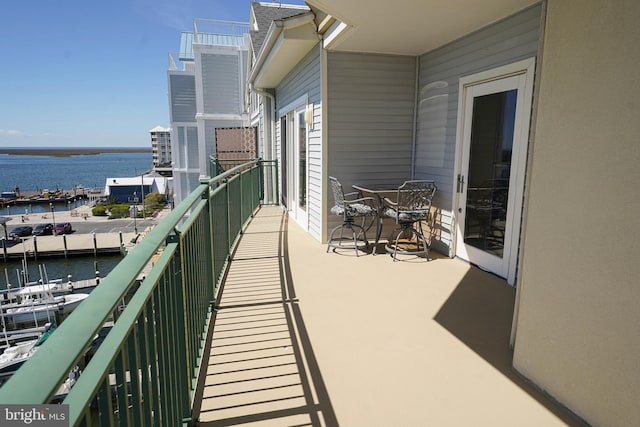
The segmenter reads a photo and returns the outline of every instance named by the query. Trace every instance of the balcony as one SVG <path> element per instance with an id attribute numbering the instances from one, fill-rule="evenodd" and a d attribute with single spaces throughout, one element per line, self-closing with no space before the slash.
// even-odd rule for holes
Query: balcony
<path id="1" fill-rule="evenodd" d="M 259 206 L 258 200 L 277 197 L 263 195 L 263 177 L 271 175 L 261 162 L 254 161 L 237 167 L 201 185 L 165 219 L 104 279 L 93 295 L 64 322 L 34 356 L 0 390 L 0 403 L 38 404 L 59 401 L 69 405 L 71 425 L 193 425 L 197 419 L 201 426 L 250 424 L 331 426 L 414 425 L 484 425 L 579 426 L 578 421 L 512 371 L 509 340 L 515 293 L 504 281 L 458 260 L 433 254 L 431 262 L 410 259 L 395 263 L 386 255 L 356 257 L 352 251 L 331 253 L 290 220 L 279 206 Z M 114 326 L 67 395 L 55 395 L 70 369 L 86 360 L 87 347 L 106 319 L 115 319 Z M 134 280 L 152 258 L 155 265 L 141 284 Z"/>
<path id="2" fill-rule="evenodd" d="M 354 252 L 326 253 L 325 246 L 318 243 L 285 215 L 280 207 L 264 206 L 251 221 L 240 240 L 223 287 L 207 352 L 206 375 L 201 378 L 194 407 L 201 426 L 217 426 L 253 424 L 277 425 L 350 426 L 444 426 L 552 426 L 581 425 L 579 421 L 550 400 L 512 370 L 509 342 L 515 292 L 505 281 L 462 262 L 434 253 L 432 261 L 410 260 L 395 263 L 386 255 L 355 257 Z"/>

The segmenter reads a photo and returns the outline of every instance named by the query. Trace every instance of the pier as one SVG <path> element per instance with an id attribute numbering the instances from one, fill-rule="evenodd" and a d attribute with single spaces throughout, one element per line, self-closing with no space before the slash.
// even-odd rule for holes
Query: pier
<path id="1" fill-rule="evenodd" d="M 137 234 L 133 232 L 120 233 L 93 233 L 61 235 L 55 236 L 50 235 L 44 236 L 31 236 L 23 238 L 22 242 L 16 243 L 2 239 L 0 245 L 4 245 L 1 256 L 3 260 L 18 260 L 23 258 L 36 259 L 48 257 L 66 257 L 88 255 L 96 256 L 101 255 L 125 254 Z"/>
<path id="2" fill-rule="evenodd" d="M 91 195 L 97 192 L 103 193 L 100 189 L 89 189 L 82 187 L 69 190 L 62 190 L 58 189 L 52 190 L 46 190 L 44 189 L 40 192 L 23 192 L 5 191 L 0 198 L 0 209 L 8 207 L 32 205 L 44 205 L 48 204 L 63 205 L 75 204 L 79 200 L 89 199 Z"/>

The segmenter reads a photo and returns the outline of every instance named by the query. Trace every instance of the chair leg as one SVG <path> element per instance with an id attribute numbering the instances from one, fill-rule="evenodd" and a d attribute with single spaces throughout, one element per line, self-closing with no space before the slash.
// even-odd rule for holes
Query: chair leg
<path id="1" fill-rule="evenodd" d="M 345 246 L 341 243 L 346 239 L 343 233 L 345 228 L 348 228 L 351 232 L 351 237 L 353 240 L 353 248 L 356 252 L 356 256 L 359 256 L 359 248 L 358 241 L 360 241 L 361 234 L 365 250 L 369 245 L 368 240 L 366 237 L 366 233 L 364 228 L 349 221 L 333 228 L 328 239 L 327 248 L 326 252 L 328 253 L 331 247 L 336 248 L 350 248 L 349 246 Z M 340 229 L 340 234 L 338 238 L 334 238 L 334 234 Z"/>
<path id="2" fill-rule="evenodd" d="M 395 262 L 397 259 L 397 254 L 418 255 L 424 253 L 427 263 L 428 261 L 428 243 L 423 233 L 410 225 L 405 225 L 393 231 L 385 248 L 387 252 L 391 254 Z M 409 241 L 408 245 L 415 245 L 416 250 L 414 251 L 399 249 L 400 240 L 403 236 Z M 411 241 L 415 235 L 415 242 Z M 419 248 L 422 244 L 423 249 Z"/>
<path id="3" fill-rule="evenodd" d="M 333 236 L 335 232 L 339 229 L 341 230 L 344 225 L 343 224 L 333 228 L 328 239 L 327 249 L 326 252 L 328 253 L 330 249 L 332 246 Z"/>

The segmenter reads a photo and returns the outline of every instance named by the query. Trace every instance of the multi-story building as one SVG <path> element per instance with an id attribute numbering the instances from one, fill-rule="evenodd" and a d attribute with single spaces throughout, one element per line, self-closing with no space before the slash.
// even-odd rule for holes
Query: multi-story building
<path id="1" fill-rule="evenodd" d="M 170 169 L 172 160 L 171 151 L 171 128 L 166 128 L 159 126 L 157 126 L 150 130 L 152 147 L 153 164 L 154 170 L 159 171 L 167 167 Z"/>
<path id="2" fill-rule="evenodd" d="M 197 186 L 202 178 L 209 176 L 209 157 L 215 154 L 215 129 L 222 128 L 244 127 L 249 124 L 248 116 L 244 110 L 244 83 L 247 70 L 248 23 L 195 19 L 193 32 L 183 32 L 181 36 L 180 51 L 178 55 L 170 54 L 168 77 L 169 108 L 172 133 L 171 139 L 172 151 L 172 160 L 175 194 L 175 202 L 179 202 Z"/>

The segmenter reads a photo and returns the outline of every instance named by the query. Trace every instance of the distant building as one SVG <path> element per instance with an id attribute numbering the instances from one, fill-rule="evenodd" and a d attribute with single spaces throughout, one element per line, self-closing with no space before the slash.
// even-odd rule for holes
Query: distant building
<path id="1" fill-rule="evenodd" d="M 195 19 L 193 31 L 181 33 L 180 52 L 169 56 L 168 87 L 170 122 L 172 133 L 172 158 L 175 198 L 177 204 L 200 184 L 200 179 L 209 176 L 209 157 L 216 154 L 216 129 L 246 127 L 249 123 L 248 115 L 244 109 L 244 83 L 247 72 L 248 38 L 249 27 L 247 23 Z"/>
<path id="2" fill-rule="evenodd" d="M 164 175 L 170 175 L 172 158 L 171 151 L 171 129 L 157 126 L 150 130 L 152 147 L 153 163 L 153 170 Z"/>
<path id="3" fill-rule="evenodd" d="M 146 196 L 151 193 L 159 193 L 169 198 L 171 191 L 171 179 L 158 174 L 147 174 L 142 176 L 115 178 L 107 178 L 103 195 L 104 198 L 112 198 L 121 203 L 141 203 Z"/>

